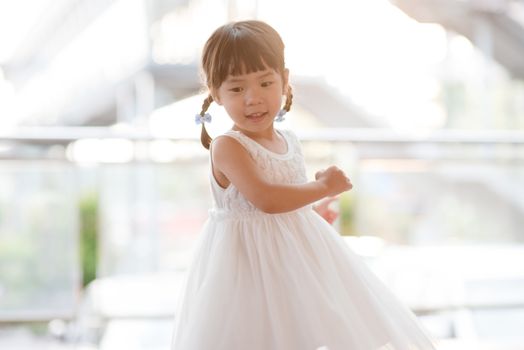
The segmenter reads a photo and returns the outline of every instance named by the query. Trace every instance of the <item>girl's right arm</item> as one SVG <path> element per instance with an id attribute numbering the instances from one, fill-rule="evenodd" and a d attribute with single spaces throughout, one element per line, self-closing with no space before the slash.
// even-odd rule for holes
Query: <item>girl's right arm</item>
<path id="1" fill-rule="evenodd" d="M 334 166 L 316 174 L 316 180 L 303 184 L 274 184 L 267 181 L 259 168 L 247 151 L 239 142 L 229 137 L 219 137 L 214 140 L 211 150 L 212 161 L 214 170 L 221 173 L 254 205 L 259 209 L 267 213 L 280 213 L 294 210 L 314 202 L 327 196 L 333 196 L 352 188 L 351 182 L 340 169 Z"/>

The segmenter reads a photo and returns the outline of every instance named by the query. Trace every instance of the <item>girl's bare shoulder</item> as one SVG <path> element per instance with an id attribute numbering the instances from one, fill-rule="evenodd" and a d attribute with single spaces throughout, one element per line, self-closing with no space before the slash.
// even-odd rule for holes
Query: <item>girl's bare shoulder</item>
<path id="1" fill-rule="evenodd" d="M 229 133 L 226 133 L 221 135 L 214 138 L 211 144 L 210 150 L 212 159 L 214 163 L 221 163 L 225 161 L 229 162 L 237 160 L 243 160 L 246 156 L 250 158 L 249 153 L 245 147 L 240 140 Z"/>

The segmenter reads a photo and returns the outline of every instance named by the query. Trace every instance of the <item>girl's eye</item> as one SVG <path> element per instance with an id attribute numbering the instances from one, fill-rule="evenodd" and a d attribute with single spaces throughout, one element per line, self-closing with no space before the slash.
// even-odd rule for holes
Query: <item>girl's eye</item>
<path id="1" fill-rule="evenodd" d="M 242 88 L 240 87 L 235 87 L 228 90 L 235 93 L 241 92 L 242 90 Z"/>
<path id="2" fill-rule="evenodd" d="M 274 83 L 271 81 L 267 81 L 265 82 L 264 82 L 261 84 L 263 88 L 264 87 L 268 87 Z"/>

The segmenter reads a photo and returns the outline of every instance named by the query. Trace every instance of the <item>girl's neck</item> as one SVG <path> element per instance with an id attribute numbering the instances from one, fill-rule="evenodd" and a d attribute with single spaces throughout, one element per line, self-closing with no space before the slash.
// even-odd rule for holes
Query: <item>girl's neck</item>
<path id="1" fill-rule="evenodd" d="M 271 126 L 264 130 L 260 131 L 253 132 L 249 131 L 239 128 L 235 125 L 232 127 L 232 130 L 239 131 L 250 138 L 256 140 L 262 140 L 260 139 L 271 140 L 278 136 L 277 135 L 273 126 L 273 124 L 271 124 Z"/>

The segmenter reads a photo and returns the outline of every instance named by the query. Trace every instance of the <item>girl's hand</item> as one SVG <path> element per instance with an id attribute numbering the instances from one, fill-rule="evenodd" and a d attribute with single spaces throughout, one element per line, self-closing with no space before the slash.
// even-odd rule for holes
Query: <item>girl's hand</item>
<path id="1" fill-rule="evenodd" d="M 321 216 L 330 224 L 334 224 L 333 223 L 337 218 L 339 216 L 339 212 L 334 210 L 330 208 L 330 204 L 334 201 L 338 199 L 338 197 L 327 197 L 319 202 L 319 203 L 313 206 L 313 209 Z"/>
<path id="2" fill-rule="evenodd" d="M 316 180 L 323 184 L 326 188 L 327 192 L 327 196 L 335 196 L 341 193 L 349 190 L 353 187 L 349 179 L 342 170 L 335 166 L 331 166 L 325 170 L 318 171 L 315 175 Z"/>

